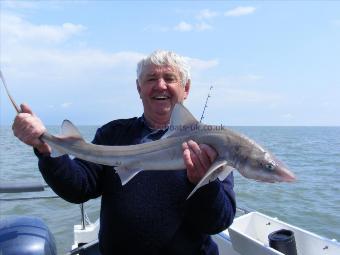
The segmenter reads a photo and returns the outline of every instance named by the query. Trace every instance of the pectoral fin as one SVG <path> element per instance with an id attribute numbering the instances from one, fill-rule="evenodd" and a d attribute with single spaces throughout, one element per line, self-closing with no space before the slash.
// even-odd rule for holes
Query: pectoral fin
<path id="1" fill-rule="evenodd" d="M 52 148 L 52 150 L 50 156 L 53 158 L 59 157 L 64 155 L 67 154 L 63 151 Z"/>
<path id="2" fill-rule="evenodd" d="M 221 171 L 215 171 L 219 173 L 218 174 L 217 178 L 221 181 L 223 181 L 233 170 L 233 168 L 227 165 L 224 166 L 220 168 L 222 168 Z"/>
<path id="3" fill-rule="evenodd" d="M 223 180 L 229 175 L 232 170 L 232 168 L 231 167 L 227 165 L 227 161 L 225 160 L 219 159 L 221 160 L 215 160 L 215 161 L 211 166 L 205 175 L 192 191 L 187 198 L 188 199 L 201 187 L 217 179 L 218 177 L 221 181 Z"/>
<path id="4" fill-rule="evenodd" d="M 119 175 L 122 185 L 125 185 L 127 183 L 135 176 L 141 171 L 143 170 L 141 169 L 129 169 L 128 167 L 122 166 L 118 166 L 120 167 L 115 167 L 116 173 Z"/>

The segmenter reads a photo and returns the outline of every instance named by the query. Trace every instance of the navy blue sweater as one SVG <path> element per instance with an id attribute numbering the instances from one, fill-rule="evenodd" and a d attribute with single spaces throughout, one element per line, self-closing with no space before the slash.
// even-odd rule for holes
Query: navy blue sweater
<path id="1" fill-rule="evenodd" d="M 119 177 L 111 167 L 96 164 L 77 159 L 72 160 L 67 156 L 53 158 L 36 153 L 39 158 L 39 168 L 45 180 L 60 197 L 72 203 L 81 203 L 93 198 L 102 196 L 101 205 L 99 241 L 101 254 L 146 254 L 150 255 L 157 254 L 206 254 L 213 255 L 218 254 L 217 246 L 211 239 L 210 234 L 215 234 L 227 228 L 232 222 L 235 212 L 235 196 L 233 190 L 233 178 L 232 174 L 222 182 L 217 180 L 201 188 L 188 200 L 185 199 L 194 187 L 188 180 L 186 176 L 186 170 L 172 171 L 143 171 L 122 187 Z M 145 125 L 140 117 L 129 119 L 112 121 L 97 130 L 93 143 L 105 145 L 129 145 L 139 143 L 145 130 Z"/>

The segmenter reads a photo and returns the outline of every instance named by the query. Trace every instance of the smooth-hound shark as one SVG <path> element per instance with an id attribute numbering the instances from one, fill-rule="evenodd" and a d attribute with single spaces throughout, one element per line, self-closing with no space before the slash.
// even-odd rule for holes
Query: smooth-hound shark
<path id="1" fill-rule="evenodd" d="M 238 170 L 244 177 L 270 183 L 277 182 L 291 182 L 295 180 L 294 174 L 282 163 L 266 149 L 244 135 L 240 134 L 222 126 L 205 125 L 198 122 L 192 114 L 181 104 L 176 104 L 172 112 L 168 130 L 163 137 L 159 140 L 142 144 L 123 146 L 112 146 L 96 145 L 85 141 L 78 130 L 70 121 L 66 120 L 62 123 L 61 130 L 61 135 L 55 136 L 46 132 L 39 138 L 48 144 L 53 150 L 52 156 L 57 156 L 68 154 L 87 161 L 104 165 L 113 166 L 116 172 L 119 176 L 123 186 L 142 170 L 181 170 L 186 169 L 183 158 L 183 154 L 182 143 L 192 139 L 199 144 L 207 144 L 213 147 L 217 151 L 218 155 L 204 176 L 188 196 L 188 198 L 192 196 L 196 190 L 204 185 L 217 179 L 224 180 L 230 173 L 234 169 Z M 20 110 L 8 92 L 5 81 L 0 70 L 0 75 L 9 97 L 13 105 L 19 114 Z"/>

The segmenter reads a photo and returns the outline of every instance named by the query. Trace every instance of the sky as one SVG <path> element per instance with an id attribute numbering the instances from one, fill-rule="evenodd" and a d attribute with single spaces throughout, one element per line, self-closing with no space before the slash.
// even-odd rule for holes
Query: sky
<path id="1" fill-rule="evenodd" d="M 27 102 L 46 125 L 58 125 L 66 118 L 78 125 L 102 125 L 114 119 L 141 116 L 143 109 L 136 88 L 136 65 L 139 60 L 157 49 L 172 50 L 187 58 L 191 66 L 192 88 L 185 105 L 197 118 L 201 117 L 210 86 L 213 86 L 204 117 L 204 123 L 231 126 L 340 126 L 340 1 L 332 1 L 161 1 L 2 1 L 0 5 L 0 67 L 12 95 L 18 103 Z M 0 125 L 11 125 L 16 113 L 0 86 Z"/>

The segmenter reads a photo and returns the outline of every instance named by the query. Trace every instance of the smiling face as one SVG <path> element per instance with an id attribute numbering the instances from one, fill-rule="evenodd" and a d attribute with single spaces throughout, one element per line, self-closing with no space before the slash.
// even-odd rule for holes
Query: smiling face
<path id="1" fill-rule="evenodd" d="M 183 87 L 181 77 L 179 72 L 176 68 L 169 66 L 159 66 L 151 64 L 146 66 L 143 73 L 137 83 L 137 89 L 142 100 L 144 109 L 144 115 L 149 124 L 150 125 L 155 128 L 167 125 L 170 119 L 172 110 L 176 103 L 181 102 L 188 97 L 190 86 L 190 80 Z"/>

